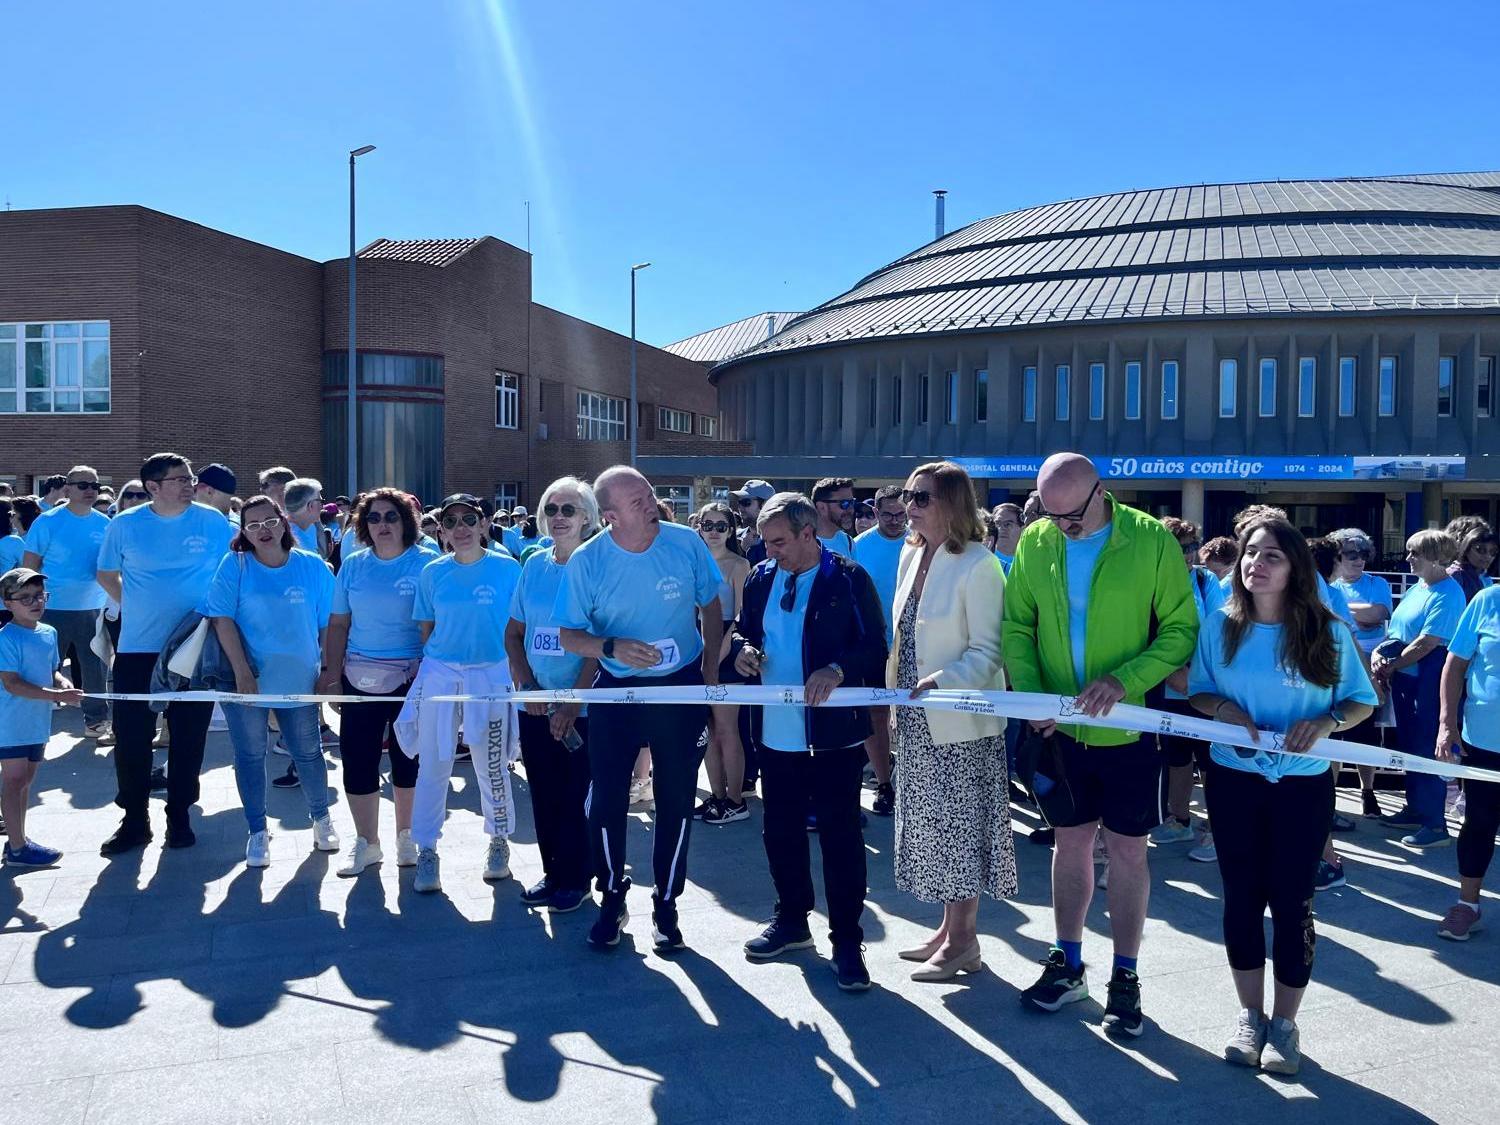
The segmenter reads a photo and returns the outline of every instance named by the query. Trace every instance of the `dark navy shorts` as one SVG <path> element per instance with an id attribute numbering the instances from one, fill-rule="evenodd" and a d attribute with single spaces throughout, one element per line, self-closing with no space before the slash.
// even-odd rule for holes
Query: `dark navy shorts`
<path id="1" fill-rule="evenodd" d="M 0 760 L 27 760 L 33 762 L 39 762 L 43 759 L 45 751 L 45 744 L 34 744 L 30 745 L 8 746 L 0 746 Z"/>

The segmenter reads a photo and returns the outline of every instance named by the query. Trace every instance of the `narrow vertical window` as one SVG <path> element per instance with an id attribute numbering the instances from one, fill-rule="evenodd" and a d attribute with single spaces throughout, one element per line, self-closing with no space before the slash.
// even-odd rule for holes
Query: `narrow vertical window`
<path id="1" fill-rule="evenodd" d="M 1298 417 L 1314 417 L 1316 412 L 1317 378 L 1317 357 L 1299 357 L 1298 366 Z"/>
<path id="2" fill-rule="evenodd" d="M 1106 394 L 1106 365 L 1102 363 L 1092 363 L 1089 367 L 1089 416 L 1091 420 L 1102 420 L 1105 414 Z"/>
<path id="3" fill-rule="evenodd" d="M 930 376 L 926 373 L 919 375 L 919 396 L 917 406 L 917 416 L 916 420 L 919 425 L 926 425 L 929 420 Z"/>
<path id="4" fill-rule="evenodd" d="M 974 420 L 981 423 L 988 421 L 988 369 L 977 369 L 974 373 Z"/>
<path id="5" fill-rule="evenodd" d="M 1338 413 L 1340 417 L 1352 417 L 1356 414 L 1357 395 L 1358 359 L 1354 356 L 1341 356 L 1339 360 Z"/>
<path id="6" fill-rule="evenodd" d="M 1222 359 L 1219 365 L 1219 417 L 1234 417 L 1237 412 L 1237 361 L 1233 359 Z"/>
<path id="7" fill-rule="evenodd" d="M 899 374 L 892 377 L 892 426 L 900 426 L 902 417 L 902 378 Z"/>
<path id="8" fill-rule="evenodd" d="M 1455 356 L 1440 356 L 1438 368 L 1437 413 L 1438 417 L 1453 417 L 1455 375 L 1457 360 Z"/>
<path id="9" fill-rule="evenodd" d="M 1070 417 L 1070 365 L 1056 365 L 1055 370 L 1055 416 L 1058 421 L 1067 421 Z"/>
<path id="10" fill-rule="evenodd" d="M 878 377 L 871 375 L 868 379 L 868 427 L 872 429 L 877 425 L 878 409 Z"/>
<path id="11" fill-rule="evenodd" d="M 1262 358 L 1259 363 L 1259 416 L 1264 417 L 1274 417 L 1276 413 L 1277 387 L 1277 361 L 1272 358 Z"/>
<path id="12" fill-rule="evenodd" d="M 1164 361 L 1161 366 L 1161 419 L 1166 420 L 1174 420 L 1178 418 L 1179 410 L 1179 365 L 1177 361 Z"/>
<path id="13" fill-rule="evenodd" d="M 1025 366 L 1023 370 L 1023 420 L 1027 422 L 1035 422 L 1037 418 L 1037 368 L 1033 366 Z"/>
<path id="14" fill-rule="evenodd" d="M 1397 387 L 1397 357 L 1392 354 L 1379 357 L 1378 408 L 1380 416 L 1387 417 L 1396 415 Z"/>
<path id="15" fill-rule="evenodd" d="M 1476 416 L 1485 418 L 1492 417 L 1494 397 L 1494 386 L 1496 356 L 1479 356 L 1476 374 Z"/>
<path id="16" fill-rule="evenodd" d="M 959 373 L 955 371 L 947 371 L 945 378 L 945 421 L 949 424 L 956 424 L 958 420 L 958 407 Z"/>
<path id="17" fill-rule="evenodd" d="M 1138 361 L 1130 361 L 1125 364 L 1125 417 L 1129 420 L 1137 420 L 1141 418 L 1142 402 L 1142 364 Z"/>

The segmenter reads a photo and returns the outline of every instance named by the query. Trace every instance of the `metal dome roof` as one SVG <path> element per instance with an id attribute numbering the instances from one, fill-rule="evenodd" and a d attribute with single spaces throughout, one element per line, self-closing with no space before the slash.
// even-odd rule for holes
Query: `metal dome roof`
<path id="1" fill-rule="evenodd" d="M 1206 185 L 1127 192 L 1060 202 L 985 218 L 946 235 L 868 275 L 843 294 L 795 318 L 774 336 L 722 364 L 720 369 L 765 355 L 888 337 L 1103 321 L 1339 313 L 1375 310 L 1500 308 L 1500 171 L 1378 178 Z"/>

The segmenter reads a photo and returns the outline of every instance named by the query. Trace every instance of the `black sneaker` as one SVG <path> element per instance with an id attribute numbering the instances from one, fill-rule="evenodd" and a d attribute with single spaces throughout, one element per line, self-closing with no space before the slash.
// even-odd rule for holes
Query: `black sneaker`
<path id="1" fill-rule="evenodd" d="M 300 780 L 295 763 L 288 765 L 287 771 L 282 775 L 272 780 L 270 785 L 279 789 L 287 789 L 300 787 Z"/>
<path id="2" fill-rule="evenodd" d="M 714 808 L 706 812 L 701 819 L 705 825 L 724 825 L 743 820 L 748 819 L 749 815 L 748 803 L 743 800 L 737 803 L 729 801 L 727 798 L 716 802 Z"/>
<path id="3" fill-rule="evenodd" d="M 878 816 L 886 817 L 893 816 L 895 805 L 895 793 L 893 785 L 889 783 L 877 785 L 876 795 L 871 811 Z"/>
<path id="4" fill-rule="evenodd" d="M 1069 969 L 1063 950 L 1054 947 L 1050 951 L 1048 957 L 1041 962 L 1045 967 L 1039 981 L 1019 994 L 1022 1004 L 1039 1011 L 1055 1012 L 1068 1004 L 1087 999 L 1089 995 L 1084 967 Z"/>
<path id="5" fill-rule="evenodd" d="M 671 901 L 664 902 L 653 898 L 652 922 L 653 944 L 654 949 L 659 955 L 679 951 L 686 948 L 679 926 L 677 906 Z"/>
<path id="6" fill-rule="evenodd" d="M 838 986 L 842 991 L 855 992 L 868 990 L 871 986 L 871 981 L 863 956 L 863 946 L 858 944 L 834 945 L 832 966 L 836 974 Z"/>
<path id="7" fill-rule="evenodd" d="M 610 949 L 617 945 L 629 917 L 626 901 L 626 893 L 632 883 L 627 877 L 618 891 L 605 891 L 602 897 L 599 916 L 588 935 L 589 944 L 600 951 Z"/>
<path id="8" fill-rule="evenodd" d="M 172 849 L 180 849 L 194 846 L 196 842 L 196 835 L 187 818 L 175 821 L 168 821 L 165 837 L 165 847 Z"/>
<path id="9" fill-rule="evenodd" d="M 1032 830 L 1027 839 L 1032 845 L 1051 847 L 1055 845 L 1055 829 L 1048 827 Z"/>
<path id="10" fill-rule="evenodd" d="M 524 905 L 537 906 L 548 904 L 558 889 L 545 877 L 538 882 L 521 893 L 520 900 Z"/>
<path id="11" fill-rule="evenodd" d="M 720 802 L 715 798 L 711 796 L 698 805 L 693 811 L 692 819 L 702 821 L 709 817 L 717 814 Z"/>
<path id="12" fill-rule="evenodd" d="M 166 771 L 163 767 L 157 767 L 152 770 L 149 780 L 150 789 L 154 792 L 165 791 L 168 787 L 168 783 Z"/>
<path id="13" fill-rule="evenodd" d="M 744 950 L 747 957 L 754 960 L 768 960 L 773 959 L 790 950 L 810 948 L 815 944 L 804 915 L 800 920 L 776 914 L 760 935 L 745 942 Z"/>
<path id="14" fill-rule="evenodd" d="M 1135 972 L 1124 968 L 1115 968 L 1108 985 L 1107 1003 L 1102 1025 L 1106 1032 L 1139 1037 L 1143 1030 L 1143 1019 L 1141 1009 L 1139 978 Z"/>
<path id="15" fill-rule="evenodd" d="M 111 857 L 126 854 L 132 851 L 142 848 L 153 840 L 153 833 L 148 823 L 125 818 L 114 833 L 100 847 L 100 856 Z"/>

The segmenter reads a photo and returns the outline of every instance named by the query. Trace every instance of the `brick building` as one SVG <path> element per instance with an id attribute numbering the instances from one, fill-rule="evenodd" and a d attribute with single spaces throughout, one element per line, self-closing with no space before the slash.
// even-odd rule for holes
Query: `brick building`
<path id="1" fill-rule="evenodd" d="M 36 478 L 85 461 L 118 485 L 135 473 L 143 456 L 158 449 L 178 449 L 198 464 L 223 460 L 238 472 L 246 494 L 257 469 L 279 462 L 322 477 L 330 494 L 344 489 L 347 372 L 347 261 L 319 263 L 135 205 L 0 213 L 0 478 L 28 490 Z M 360 253 L 359 278 L 360 484 L 395 483 L 431 500 L 457 488 L 531 504 L 548 481 L 568 471 L 587 477 L 628 457 L 629 339 L 531 301 L 530 255 L 497 238 L 373 242 Z M 749 447 L 720 441 L 717 397 L 703 365 L 641 343 L 638 349 L 640 454 L 735 454 Z M 691 477 L 657 480 L 680 490 Z"/>

